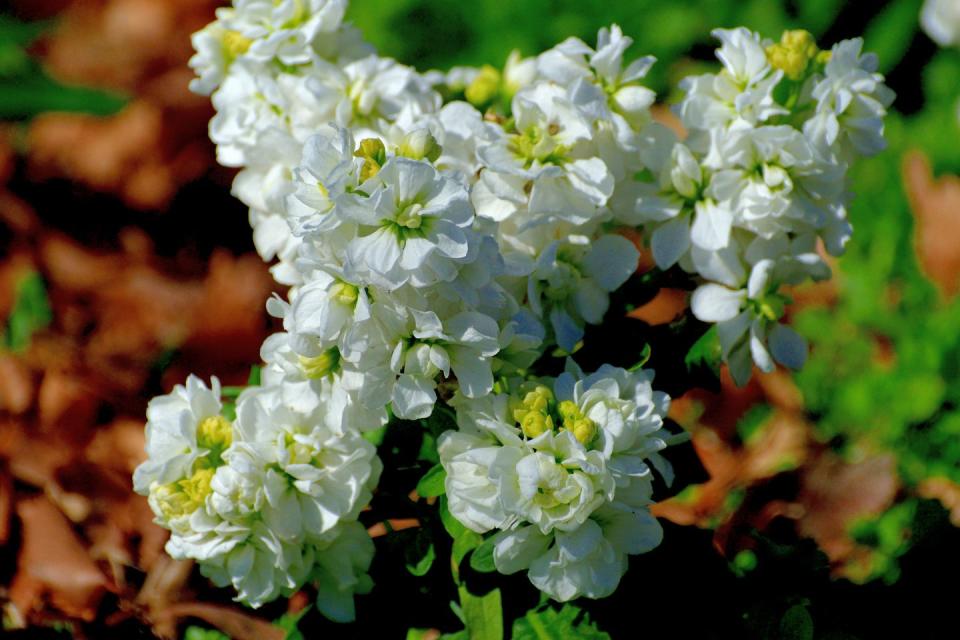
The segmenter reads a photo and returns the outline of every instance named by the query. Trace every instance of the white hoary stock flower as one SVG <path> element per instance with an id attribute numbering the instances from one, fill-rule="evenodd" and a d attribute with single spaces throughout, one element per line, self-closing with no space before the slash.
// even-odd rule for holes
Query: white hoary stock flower
<path id="1" fill-rule="evenodd" d="M 418 287 L 428 286 L 441 281 L 452 281 L 457 275 L 459 266 L 475 259 L 479 241 L 472 233 L 473 212 L 467 191 L 462 184 L 441 174 L 429 163 L 394 156 L 388 160 L 376 175 L 360 185 L 359 190 L 368 195 L 352 194 L 339 200 L 334 214 L 358 225 L 358 234 L 346 247 L 345 274 L 355 281 L 373 283 L 391 290 L 408 283 Z"/>
<path id="2" fill-rule="evenodd" d="M 437 112 L 441 105 L 441 98 L 431 87 L 429 82 L 413 69 L 388 58 L 371 55 L 342 66 L 319 60 L 313 61 L 313 69 L 305 84 L 323 113 L 328 114 L 328 118 L 341 126 L 363 126 L 377 128 L 384 123 L 392 123 L 405 113 L 415 116 Z"/>
<path id="3" fill-rule="evenodd" d="M 816 102 L 816 112 L 803 126 L 804 133 L 824 155 L 835 154 L 841 161 L 849 163 L 856 155 L 873 156 L 885 148 L 883 119 L 896 94 L 883 83 L 883 76 L 877 72 L 878 58 L 874 53 L 861 54 L 864 40 L 857 38 L 834 44 L 822 76 L 812 89 L 812 97 Z"/>
<path id="4" fill-rule="evenodd" d="M 478 215 L 498 222 L 518 214 L 526 224 L 539 224 L 562 220 L 581 225 L 602 215 L 614 188 L 614 178 L 604 161 L 596 156 L 593 125 L 585 104 L 576 102 L 582 98 L 575 85 L 568 89 L 546 82 L 540 82 L 519 91 L 512 101 L 515 132 L 504 135 L 496 141 L 478 149 L 477 154 L 485 167 L 471 195 Z M 596 99 L 595 93 L 585 92 L 590 100 Z"/>
<path id="5" fill-rule="evenodd" d="M 553 242 L 538 257 L 528 281 L 527 299 L 532 312 L 550 323 L 556 343 L 568 353 L 572 353 L 576 345 L 583 337 L 585 323 L 600 325 L 609 306 L 609 294 L 622 286 L 637 269 L 639 254 L 633 243 L 621 236 L 611 234 L 602 236 L 592 241 L 584 237 L 572 237 L 565 243 Z"/>
<path id="6" fill-rule="evenodd" d="M 929 37 L 942 47 L 960 46 L 960 4 L 954 0 L 925 0 L 920 17 L 920 24 Z"/>
<path id="7" fill-rule="evenodd" d="M 597 45 L 595 50 L 578 38 L 569 38 L 537 58 L 538 75 L 561 85 L 569 85 L 578 79 L 584 79 L 598 86 L 606 94 L 609 108 L 614 116 L 622 119 L 631 128 L 638 131 L 650 121 L 649 109 L 655 99 L 655 92 L 639 84 L 656 60 L 651 56 L 646 56 L 633 61 L 624 68 L 623 63 L 624 52 L 633 44 L 633 39 L 624 35 L 620 27 L 616 24 L 600 29 L 597 36 Z"/>
<path id="8" fill-rule="evenodd" d="M 712 176 L 710 193 L 733 212 L 733 216 L 715 235 L 729 236 L 730 223 L 769 239 L 776 236 L 823 230 L 835 221 L 845 219 L 843 168 L 820 157 L 804 135 L 792 127 L 780 125 L 759 127 L 730 133 L 721 144 L 724 165 Z M 708 248 L 722 248 L 723 244 L 718 244 Z"/>
<path id="9" fill-rule="evenodd" d="M 639 184 L 634 218 L 648 223 L 647 228 L 653 230 L 650 242 L 654 260 L 660 269 L 668 269 L 689 254 L 692 248 L 708 252 L 726 249 L 730 245 L 734 216 L 727 202 L 718 202 L 713 196 L 710 184 L 711 172 L 687 145 L 676 140 L 672 132 L 655 125 L 652 145 L 659 148 L 649 149 L 646 154 L 648 167 L 658 178 L 657 183 Z"/>
<path id="10" fill-rule="evenodd" d="M 306 413 L 312 412 L 319 404 L 324 403 L 330 408 L 326 415 L 326 426 L 337 431 L 347 428 L 368 431 L 382 427 L 388 419 L 385 403 L 389 400 L 386 375 L 376 370 L 369 370 L 342 356 L 338 348 L 333 347 L 312 355 L 304 355 L 295 351 L 292 345 L 293 339 L 289 333 L 277 333 L 267 338 L 261 349 L 261 357 L 266 364 L 262 372 L 263 385 L 279 387 L 284 402 L 295 410 Z M 380 346 L 381 360 L 389 357 L 389 350 Z"/>
<path id="11" fill-rule="evenodd" d="M 440 459 L 447 473 L 446 492 L 450 513 L 471 530 L 483 533 L 496 529 L 494 559 L 498 571 L 508 574 L 527 569 L 530 581 L 552 598 L 564 601 L 583 595 L 596 598 L 612 594 L 627 567 L 626 555 L 646 552 L 659 544 L 663 532 L 648 510 L 651 499 L 651 472 L 644 460 L 654 461 L 670 480 L 669 468 L 656 453 L 667 444 L 660 434 L 670 399 L 651 389 L 652 374 L 605 367 L 586 377 L 574 367 L 555 382 L 556 395 L 545 384 L 524 383 L 510 396 L 500 394 L 473 400 L 456 398 L 459 430 L 444 433 L 439 440 Z"/>
<path id="12" fill-rule="evenodd" d="M 193 474 L 197 461 L 212 456 L 218 459 L 231 442 L 231 426 L 229 421 L 221 415 L 220 386 L 218 379 L 213 377 L 209 388 L 196 376 L 190 375 L 184 385 L 176 385 L 170 394 L 153 398 L 147 407 L 147 422 L 145 427 L 147 460 L 140 464 L 133 473 L 134 491 L 146 495 L 154 484 L 166 485 L 188 478 Z"/>
<path id="13" fill-rule="evenodd" d="M 783 77 L 782 71 L 771 69 L 765 49 L 759 35 L 741 27 L 736 29 L 716 29 L 711 34 L 723 43 L 716 53 L 724 68 L 717 74 L 708 74 L 686 78 L 680 82 L 680 87 L 686 94 L 677 111 L 685 128 L 692 132 L 699 131 L 724 130 L 729 127 L 753 126 L 777 115 L 786 114 L 787 110 L 778 104 L 773 97 L 773 90 Z"/>
<path id="14" fill-rule="evenodd" d="M 426 418 L 432 413 L 436 398 L 437 378 L 456 376 L 459 390 L 468 397 L 481 397 L 493 389 L 492 360 L 499 351 L 499 327 L 491 317 L 474 311 L 464 311 L 443 319 L 432 311 L 421 311 L 411 308 L 400 308 L 391 314 L 385 310 L 377 315 L 383 320 L 383 330 L 392 349 L 389 360 L 380 367 L 388 369 L 394 379 L 390 396 L 393 410 L 397 416 L 408 419 Z"/>
<path id="15" fill-rule="evenodd" d="M 382 469 L 374 446 L 365 440 L 354 425 L 341 424 L 335 429 L 327 425 L 343 417 L 338 406 L 321 403 L 310 413 L 296 411 L 285 404 L 281 389 L 274 387 L 260 387 L 246 390 L 238 401 L 234 456 L 248 451 L 264 464 L 263 485 L 265 500 L 261 512 L 264 522 L 285 542 L 298 542 L 331 530 L 340 522 L 354 520 L 369 501 Z"/>
<path id="16" fill-rule="evenodd" d="M 166 545 L 167 552 L 175 559 L 194 559 L 198 561 L 201 572 L 219 586 L 233 585 L 237 592 L 237 600 L 252 607 L 258 607 L 282 595 L 289 596 L 302 585 L 313 564 L 311 552 L 298 542 L 286 541 L 262 519 L 261 513 L 267 501 L 263 490 L 264 464 L 253 452 L 232 448 L 225 454 L 226 464 L 217 468 L 210 481 L 204 507 L 194 511 L 189 520 L 189 529 L 185 531 L 175 530 Z"/>
<path id="17" fill-rule="evenodd" d="M 723 356 L 736 383 L 743 386 L 750 379 L 753 363 L 764 372 L 773 371 L 776 362 L 792 369 L 801 369 L 807 358 L 807 342 L 796 331 L 780 323 L 787 300 L 779 291 L 782 284 L 794 284 L 808 277 L 819 279 L 829 277 L 829 270 L 817 254 L 804 254 L 799 256 L 760 260 L 753 267 L 746 287 L 734 290 L 715 283 L 702 284 L 693 294 L 691 304 L 692 313 L 701 321 L 716 323 Z"/>

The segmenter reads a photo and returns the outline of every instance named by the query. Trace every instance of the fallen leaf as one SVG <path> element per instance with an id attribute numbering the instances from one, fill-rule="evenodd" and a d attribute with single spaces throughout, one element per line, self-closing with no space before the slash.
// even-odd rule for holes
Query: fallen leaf
<path id="1" fill-rule="evenodd" d="M 914 243 L 920 265 L 925 274 L 936 284 L 945 295 L 952 297 L 960 291 L 960 249 L 956 240 L 960 235 L 960 176 L 944 176 L 934 181 L 929 161 L 921 152 L 912 152 L 905 157 L 903 163 L 903 176 L 907 192 L 916 221 Z"/>
<path id="2" fill-rule="evenodd" d="M 63 515 L 44 496 L 20 500 L 17 505 L 17 512 L 23 527 L 22 544 L 18 558 L 18 571 L 11 588 L 11 598 L 21 612 L 29 617 L 29 613 L 42 607 L 45 598 L 49 598 L 51 604 L 66 615 L 89 621 L 94 619 L 100 599 L 112 586 L 97 567 Z"/>

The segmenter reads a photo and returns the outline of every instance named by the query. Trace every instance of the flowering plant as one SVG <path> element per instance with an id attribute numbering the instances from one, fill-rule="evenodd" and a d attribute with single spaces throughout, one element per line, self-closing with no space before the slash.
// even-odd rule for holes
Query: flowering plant
<path id="1" fill-rule="evenodd" d="M 740 385 L 753 371 L 803 367 L 807 344 L 787 323 L 788 286 L 831 277 L 825 254 L 840 255 L 852 232 L 846 216 L 848 169 L 857 159 L 883 149 L 883 118 L 893 97 L 859 39 L 822 50 L 805 31 L 788 31 L 775 43 L 743 28 L 715 30 L 719 71 L 683 79 L 676 111 L 683 135 L 652 117 L 655 96 L 642 82 L 654 59 L 626 57 L 632 41 L 615 25 L 600 30 L 594 46 L 573 37 L 532 59 L 513 54 L 504 66 L 422 73 L 376 54 L 344 19 L 346 0 L 237 0 L 194 38 L 194 91 L 210 94 L 217 112 L 209 127 L 221 164 L 239 169 L 233 193 L 249 207 L 255 245 L 286 293 L 266 303 L 284 329 L 264 342 L 262 378 L 226 406 L 219 381 L 193 378 L 149 404 L 146 460 L 133 477 L 136 490 L 148 496 L 158 522 L 172 532 L 166 549 L 175 558 L 193 558 L 216 584 L 235 588 L 238 600 L 255 607 L 313 584 L 320 612 L 337 622 L 354 619 L 354 595 L 370 591 L 374 544 L 360 520 L 386 470 L 375 446 L 400 423 L 424 429 L 422 460 L 437 462 L 416 487 L 420 497 L 433 500 L 453 543 L 454 569 L 468 557 L 476 570 L 526 574 L 533 585 L 555 601 L 610 596 L 634 556 L 658 546 L 664 533 L 650 511 L 656 483 L 673 481 L 668 446 L 684 439 L 666 419 L 671 393 L 707 383 L 702 373 L 723 362 Z M 690 313 L 657 334 L 618 323 L 629 295 L 649 295 L 665 285 L 691 290 Z M 619 331 L 614 349 L 597 349 L 599 331 Z M 636 277 L 647 246 L 656 267 Z M 670 371 L 666 386 L 658 387 L 654 367 Z"/>

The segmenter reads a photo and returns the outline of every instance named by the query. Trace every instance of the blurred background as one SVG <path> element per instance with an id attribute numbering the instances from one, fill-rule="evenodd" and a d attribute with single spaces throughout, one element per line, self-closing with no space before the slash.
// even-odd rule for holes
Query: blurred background
<path id="1" fill-rule="evenodd" d="M 638 624 L 701 637 L 812 638 L 951 637 L 955 591 L 945 584 L 960 571 L 960 182 L 960 49 L 939 47 L 919 27 L 922 0 L 858 3 L 829 0 L 353 0 L 349 16 L 381 53 L 424 70 L 464 64 L 501 66 L 512 48 L 531 56 L 574 34 L 591 43 L 598 28 L 615 21 L 636 41 L 631 53 L 659 58 L 648 83 L 669 106 L 679 78 L 716 67 L 709 30 L 743 24 L 774 39 L 786 28 L 808 28 L 824 49 L 843 38 L 863 36 L 898 96 L 887 122 L 888 150 L 853 171 L 853 242 L 835 265 L 835 280 L 794 291 L 793 324 L 812 342 L 811 360 L 798 375 L 778 371 L 737 390 L 725 376 L 720 393 L 691 392 L 674 403 L 671 416 L 693 435 L 687 459 L 674 461 L 687 476 L 680 494 L 656 506 L 667 530 L 664 547 L 638 561 L 615 597 L 588 607 L 595 621 L 614 637 L 635 637 Z M 188 93 L 190 34 L 213 19 L 214 0 L 9 0 L 0 6 L 0 593 L 4 632 L 14 637 L 222 637 L 206 628 L 217 627 L 236 638 L 275 637 L 265 623 L 304 606 L 302 597 L 253 615 L 233 605 L 187 566 L 163 556 L 164 532 L 153 524 L 146 500 L 131 493 L 130 474 L 142 458 L 145 402 L 193 373 L 243 385 L 271 324 L 262 307 L 275 286 L 253 249 L 244 208 L 228 194 L 232 173 L 217 166 L 205 129 L 212 112 L 206 98 Z M 399 606 L 383 580 L 360 614 L 390 609 L 392 637 L 412 626 L 436 627 L 452 614 Z M 670 322 L 685 302 L 669 290 L 631 314 L 651 326 Z"/>

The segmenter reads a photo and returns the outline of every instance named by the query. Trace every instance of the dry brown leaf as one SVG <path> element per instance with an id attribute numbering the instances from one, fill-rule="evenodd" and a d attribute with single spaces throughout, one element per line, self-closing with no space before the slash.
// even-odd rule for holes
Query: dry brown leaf
<path id="1" fill-rule="evenodd" d="M 960 176 L 946 176 L 934 180 L 929 162 L 921 152 L 912 152 L 906 156 L 903 162 L 903 176 L 907 192 L 916 221 L 914 243 L 920 265 L 925 274 L 948 296 L 955 296 L 960 290 L 960 245 L 957 241 L 960 236 Z"/>
<path id="2" fill-rule="evenodd" d="M 676 289 L 665 288 L 660 290 L 652 300 L 630 312 L 629 317 L 641 320 L 651 325 L 667 324 L 678 318 L 687 307 L 687 291 Z"/>
<path id="3" fill-rule="evenodd" d="M 21 612 L 25 614 L 43 607 L 44 598 L 48 598 L 53 606 L 67 615 L 89 621 L 95 617 L 97 605 L 111 585 L 92 560 L 63 515 L 44 496 L 18 501 L 17 512 L 23 527 L 22 544 L 18 559 L 18 571 L 11 589 L 11 598 Z"/>
<path id="4" fill-rule="evenodd" d="M 181 602 L 173 605 L 166 609 L 165 614 L 173 618 L 197 618 L 216 627 L 235 640 L 283 640 L 286 634 L 284 630 L 264 620 L 254 617 L 234 608 L 197 602 Z"/>
<path id="5" fill-rule="evenodd" d="M 0 353 L 0 406 L 0 411 L 6 411 L 17 416 L 28 411 L 32 405 L 34 394 L 34 386 L 31 373 L 20 359 L 10 354 Z"/>

